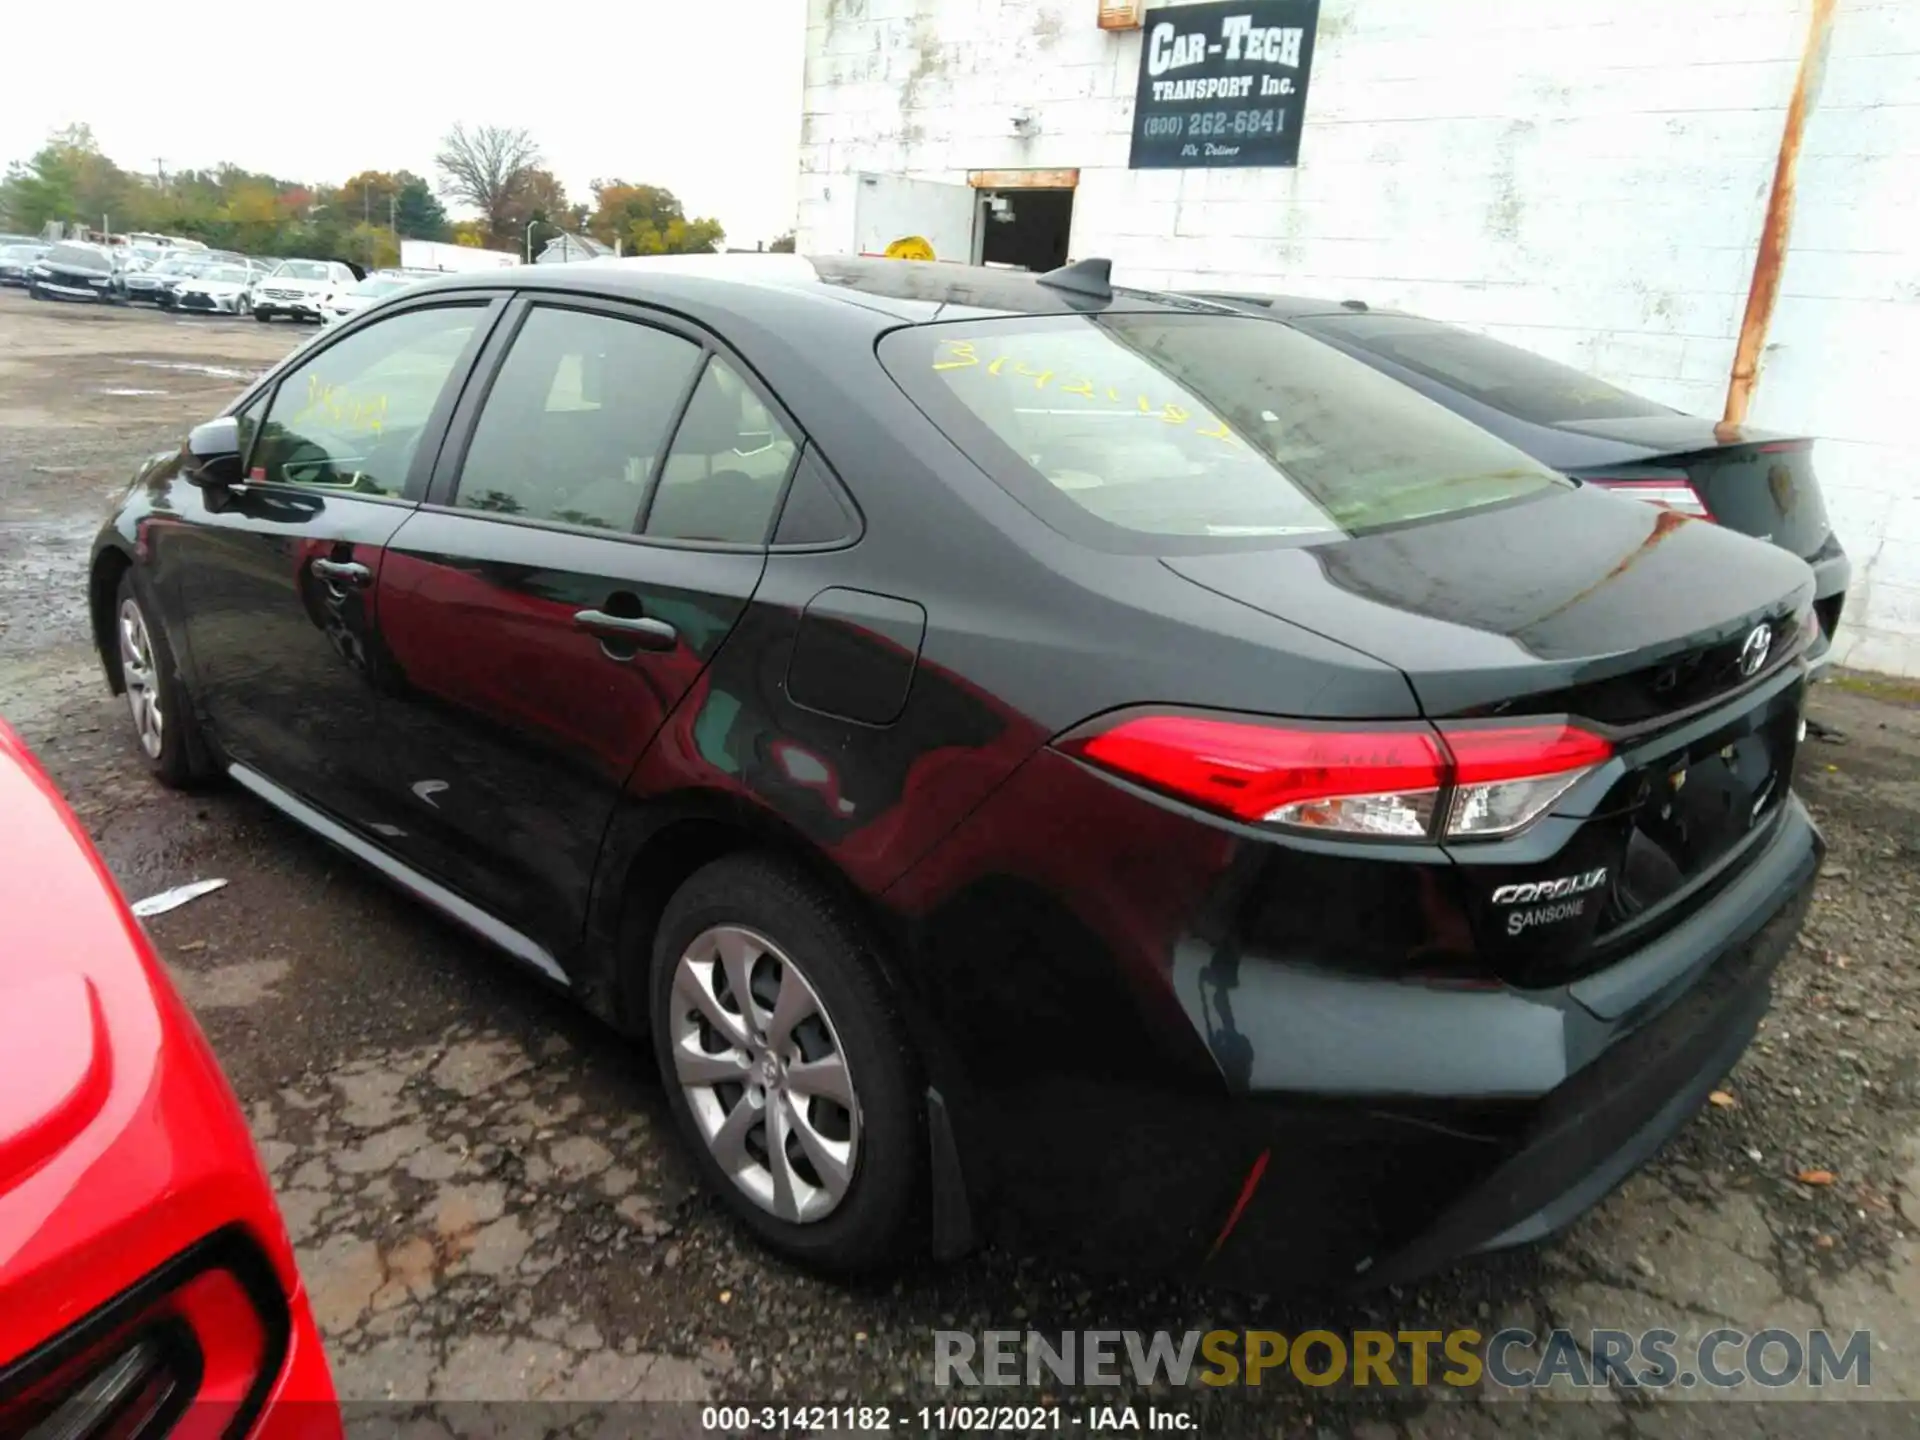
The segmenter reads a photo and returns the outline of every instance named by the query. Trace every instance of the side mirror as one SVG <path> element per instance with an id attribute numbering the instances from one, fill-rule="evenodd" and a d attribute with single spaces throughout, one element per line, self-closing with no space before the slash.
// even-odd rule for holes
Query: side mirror
<path id="1" fill-rule="evenodd" d="M 222 488 L 241 483 L 241 444 L 238 418 L 227 416 L 206 422 L 194 428 L 187 437 L 182 475 L 191 483 L 204 488 Z"/>

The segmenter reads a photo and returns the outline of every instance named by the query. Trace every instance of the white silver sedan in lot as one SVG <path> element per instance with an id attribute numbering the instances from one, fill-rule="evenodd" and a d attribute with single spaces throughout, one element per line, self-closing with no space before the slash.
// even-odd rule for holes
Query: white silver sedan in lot
<path id="1" fill-rule="evenodd" d="M 355 314 L 382 299 L 435 276 L 439 272 L 418 270 L 391 269 L 374 272 L 348 290 L 335 295 L 323 305 L 323 323 L 330 325 Z"/>
<path id="2" fill-rule="evenodd" d="M 244 264 L 230 264 L 206 268 L 176 282 L 172 288 L 172 307 L 178 310 L 239 315 L 250 313 L 252 307 L 251 292 L 257 278 L 254 272 Z"/>

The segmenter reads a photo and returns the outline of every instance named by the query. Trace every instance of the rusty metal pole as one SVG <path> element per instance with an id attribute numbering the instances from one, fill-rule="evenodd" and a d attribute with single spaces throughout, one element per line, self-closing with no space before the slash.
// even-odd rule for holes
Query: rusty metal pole
<path id="1" fill-rule="evenodd" d="M 1744 422 L 1758 377 L 1760 356 L 1765 344 L 1785 262 L 1792 221 L 1799 156 L 1808 112 L 1816 99 L 1824 69 L 1836 0 L 1814 0 L 1809 28 L 1787 113 L 1727 394 L 1723 423 L 1734 427 Z"/>

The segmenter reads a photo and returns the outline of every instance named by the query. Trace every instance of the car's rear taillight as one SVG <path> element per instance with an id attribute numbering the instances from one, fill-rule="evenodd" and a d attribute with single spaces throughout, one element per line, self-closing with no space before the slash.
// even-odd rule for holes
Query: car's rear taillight
<path id="1" fill-rule="evenodd" d="M 1494 838 L 1514 834 L 1532 822 L 1613 753 L 1608 739 L 1560 721 L 1320 726 L 1173 713 L 1134 712 L 1072 732 L 1057 743 L 1068 754 L 1139 785 L 1243 822 L 1335 835 L 1414 841 Z"/>
<path id="2" fill-rule="evenodd" d="M 1583 483 L 1603 488 L 1624 497 L 1711 521 L 1714 517 L 1696 490 L 1683 474 L 1677 472 L 1670 475 L 1583 475 L 1578 477 Z"/>
<path id="3" fill-rule="evenodd" d="M 238 1435 L 250 1427 L 286 1359 L 290 1327 L 286 1306 L 269 1262 L 238 1232 L 226 1232 L 196 1246 L 28 1356 L 0 1371 L 0 1435 L 50 1440 L 207 1440 Z"/>

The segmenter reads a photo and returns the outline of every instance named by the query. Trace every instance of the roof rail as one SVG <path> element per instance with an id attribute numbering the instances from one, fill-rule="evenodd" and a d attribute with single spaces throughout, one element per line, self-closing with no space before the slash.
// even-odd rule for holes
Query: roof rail
<path id="1" fill-rule="evenodd" d="M 1039 277 L 1037 283 L 1059 290 L 1103 300 L 1111 300 L 1113 296 L 1111 281 L 1111 260 L 1090 257 L 1047 272 Z"/>

